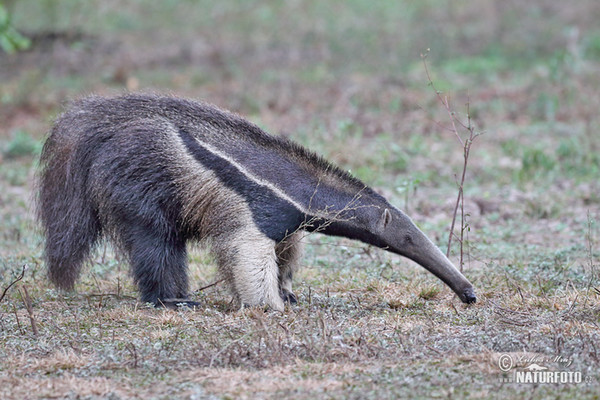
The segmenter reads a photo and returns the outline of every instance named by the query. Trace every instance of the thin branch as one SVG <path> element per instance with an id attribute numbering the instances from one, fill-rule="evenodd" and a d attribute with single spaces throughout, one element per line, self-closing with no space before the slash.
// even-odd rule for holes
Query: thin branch
<path id="1" fill-rule="evenodd" d="M 590 215 L 590 211 L 588 209 L 587 214 L 587 226 L 588 230 L 587 235 L 588 259 L 590 271 L 590 276 L 586 288 L 586 295 L 583 307 L 586 308 L 589 297 L 590 291 L 595 280 L 595 267 L 593 255 L 593 231 L 592 227 L 593 225 L 593 221 Z M 597 293 L 598 289 L 594 288 Z"/>
<path id="2" fill-rule="evenodd" d="M 39 336 L 39 332 L 37 326 L 35 316 L 33 312 L 33 308 L 32 301 L 29 295 L 26 285 L 23 285 L 22 288 L 21 295 L 26 308 L 31 325 L 34 336 Z"/>
<path id="3" fill-rule="evenodd" d="M 199 292 L 209 288 L 215 286 L 220 283 L 224 281 L 226 279 L 224 278 L 219 280 L 218 280 L 212 283 L 202 287 L 197 290 L 196 292 Z"/>
<path id="4" fill-rule="evenodd" d="M 452 130 L 456 136 L 461 145 L 465 146 L 462 139 L 460 136 L 456 127 L 455 120 L 456 119 L 449 105 L 449 101 L 447 96 L 442 97 L 441 92 L 437 90 L 434 84 L 429 71 L 426 60 L 427 56 L 429 53 L 429 49 L 427 49 L 427 53 L 421 55 L 423 63 L 427 77 L 429 83 L 435 92 L 439 100 L 444 106 L 449 116 L 452 126 Z"/>
<path id="5" fill-rule="evenodd" d="M 15 318 L 19 331 L 22 335 L 25 334 L 24 330 L 22 329 L 21 324 L 19 319 L 18 314 L 16 307 L 14 303 L 12 303 L 13 308 L 13 312 L 15 316 Z"/>
<path id="6" fill-rule="evenodd" d="M 354 216 L 344 217 L 344 214 L 348 214 L 361 208 L 374 207 L 370 205 L 361 205 L 359 202 L 362 197 L 362 192 L 366 189 L 366 185 L 358 191 L 346 204 L 343 208 L 336 210 L 327 205 L 323 210 L 312 210 L 311 207 L 313 199 L 317 194 L 320 183 L 320 178 L 309 201 L 309 208 L 304 216 L 304 220 L 293 232 L 287 232 L 281 242 L 286 245 L 280 252 L 284 252 L 292 246 L 294 242 L 286 240 L 296 233 L 303 232 L 297 241 L 301 241 L 310 234 L 322 232 L 333 223 L 344 221 L 349 221 L 355 218 Z"/>
<path id="7" fill-rule="evenodd" d="M 20 275 L 5 288 L 1 296 L 0 297 L 0 302 L 2 301 L 10 288 L 15 284 L 24 278 L 24 275 L 27 268 L 27 266 L 25 263 L 22 267 L 22 270 Z"/>
<path id="8" fill-rule="evenodd" d="M 464 231 L 466 228 L 464 210 L 464 185 L 471 146 L 475 138 L 481 134 L 474 129 L 471 118 L 470 109 L 470 99 L 466 102 L 467 124 L 460 121 L 456 116 L 456 114 L 451 108 L 448 96 L 442 96 L 441 92 L 436 89 L 431 76 L 426 60 L 429 53 L 429 48 L 426 53 L 421 55 L 424 67 L 429 84 L 435 92 L 438 99 L 445 109 L 451 122 L 453 132 L 463 147 L 463 167 L 461 175 L 460 182 L 457 182 L 458 192 L 454 208 L 452 220 L 449 232 L 446 256 L 449 256 L 458 210 L 460 205 L 461 213 L 460 250 L 460 270 L 462 271 L 464 259 Z M 457 124 L 469 133 L 469 137 L 465 140 L 461 138 L 457 128 Z"/>

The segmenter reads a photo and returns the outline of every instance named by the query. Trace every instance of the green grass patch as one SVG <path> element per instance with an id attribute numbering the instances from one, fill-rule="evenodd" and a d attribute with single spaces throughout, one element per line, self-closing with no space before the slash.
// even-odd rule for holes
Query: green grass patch
<path id="1" fill-rule="evenodd" d="M 12 137 L 3 147 L 2 153 L 5 158 L 12 159 L 22 157 L 30 157 L 38 155 L 41 151 L 42 144 L 39 140 L 33 137 L 27 132 L 20 130 L 13 131 Z"/>

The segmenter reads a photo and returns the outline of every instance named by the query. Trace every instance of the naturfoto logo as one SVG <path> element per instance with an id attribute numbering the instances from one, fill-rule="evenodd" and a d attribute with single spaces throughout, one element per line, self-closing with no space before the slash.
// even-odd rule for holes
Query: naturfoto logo
<path id="1" fill-rule="evenodd" d="M 549 357 L 537 356 L 530 357 L 525 355 L 520 355 L 502 354 L 498 360 L 498 368 L 504 373 L 500 381 L 508 383 L 561 384 L 577 384 L 590 381 L 578 371 L 553 370 L 545 365 L 555 364 L 563 368 L 567 368 L 573 364 L 572 358 L 560 356 Z M 512 374 L 508 373 L 512 370 Z"/>

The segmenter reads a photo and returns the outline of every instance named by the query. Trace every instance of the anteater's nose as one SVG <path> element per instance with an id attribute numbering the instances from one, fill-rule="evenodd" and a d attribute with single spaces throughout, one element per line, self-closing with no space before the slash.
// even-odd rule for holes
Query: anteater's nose
<path id="1" fill-rule="evenodd" d="M 473 288 L 468 288 L 463 291 L 463 294 L 461 299 L 463 302 L 468 304 L 477 302 L 476 301 L 476 296 L 474 291 Z"/>

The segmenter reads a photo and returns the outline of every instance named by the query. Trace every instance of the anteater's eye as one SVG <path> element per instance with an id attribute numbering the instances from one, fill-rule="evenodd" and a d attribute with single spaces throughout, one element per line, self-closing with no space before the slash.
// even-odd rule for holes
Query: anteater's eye
<path id="1" fill-rule="evenodd" d="M 404 237 L 404 243 L 407 244 L 411 245 L 414 244 L 413 241 L 412 236 L 408 234 L 407 233 Z"/>

